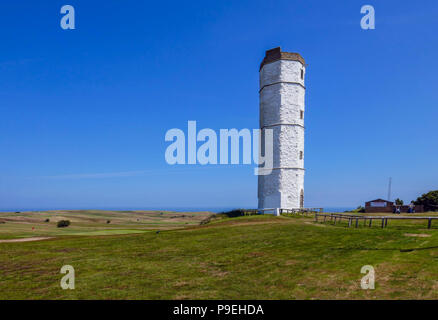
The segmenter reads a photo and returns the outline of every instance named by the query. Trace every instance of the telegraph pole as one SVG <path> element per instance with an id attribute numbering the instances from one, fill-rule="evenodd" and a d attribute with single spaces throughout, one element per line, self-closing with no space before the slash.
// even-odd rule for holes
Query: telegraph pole
<path id="1" fill-rule="evenodd" d="M 388 196 L 387 200 L 390 201 L 391 201 L 391 193 L 392 181 L 392 177 L 389 178 L 388 192 Z"/>

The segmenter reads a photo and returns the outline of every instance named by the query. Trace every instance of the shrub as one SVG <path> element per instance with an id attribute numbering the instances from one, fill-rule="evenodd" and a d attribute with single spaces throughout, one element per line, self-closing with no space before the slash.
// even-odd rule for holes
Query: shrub
<path id="1" fill-rule="evenodd" d="M 215 214 L 213 214 L 204 219 L 200 222 L 200 225 L 204 225 L 209 223 L 213 220 L 223 219 L 226 218 L 233 218 L 243 216 L 247 216 L 258 215 L 260 214 L 258 210 L 254 209 L 235 209 L 233 210 L 220 212 Z M 175 216 L 176 219 L 179 216 Z"/>
<path id="2" fill-rule="evenodd" d="M 45 223 L 50 222 L 50 219 L 47 218 L 47 220 L 46 218 L 44 222 L 47 222 Z"/>
<path id="3" fill-rule="evenodd" d="M 361 206 L 356 207 L 358 208 L 348 211 L 344 211 L 347 213 L 365 213 L 365 208 Z"/>
<path id="4" fill-rule="evenodd" d="M 105 223 L 110 224 L 111 222 L 111 220 L 107 220 L 107 222 Z"/>
<path id="5" fill-rule="evenodd" d="M 57 226 L 58 228 L 67 227 L 70 225 L 70 221 L 68 220 L 60 220 L 59 222 L 58 220 Z"/>
<path id="6" fill-rule="evenodd" d="M 218 213 L 218 215 L 223 215 L 230 218 L 242 216 L 251 215 L 255 215 L 259 214 L 257 210 L 236 209 L 235 209 L 234 210 L 223 212 Z"/>
<path id="7" fill-rule="evenodd" d="M 424 205 L 425 212 L 426 211 L 434 211 L 438 210 L 438 190 L 434 190 L 436 191 L 431 191 L 426 194 L 424 194 L 415 201 L 414 202 L 415 205 Z"/>

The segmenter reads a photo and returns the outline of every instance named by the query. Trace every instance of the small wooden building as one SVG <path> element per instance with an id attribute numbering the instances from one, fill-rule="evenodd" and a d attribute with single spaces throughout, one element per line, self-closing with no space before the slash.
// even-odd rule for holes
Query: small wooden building
<path id="1" fill-rule="evenodd" d="M 402 213 L 424 212 L 424 205 L 412 205 L 414 204 L 406 205 L 395 205 L 394 202 L 389 201 L 381 199 L 377 199 L 375 200 L 369 201 L 365 203 L 365 212 L 368 213 L 395 213 L 398 208 L 400 211 Z"/>
<path id="2" fill-rule="evenodd" d="M 380 213 L 387 212 L 392 213 L 393 211 L 394 206 L 394 202 L 389 201 L 381 199 L 377 199 L 375 200 L 369 201 L 365 203 L 365 212 L 368 213 Z"/>

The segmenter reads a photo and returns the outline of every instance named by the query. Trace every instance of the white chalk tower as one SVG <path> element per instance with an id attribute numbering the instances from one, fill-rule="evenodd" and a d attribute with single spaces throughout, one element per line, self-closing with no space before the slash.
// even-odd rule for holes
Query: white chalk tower
<path id="1" fill-rule="evenodd" d="M 305 62 L 299 53 L 280 52 L 282 48 L 278 47 L 267 51 L 260 67 L 260 126 L 262 133 L 268 128 L 273 129 L 273 169 L 271 174 L 258 176 L 258 209 L 296 209 L 304 207 L 304 138 L 305 86 L 304 82 L 305 74 Z M 261 149 L 264 153 L 264 139 L 262 139 Z"/>

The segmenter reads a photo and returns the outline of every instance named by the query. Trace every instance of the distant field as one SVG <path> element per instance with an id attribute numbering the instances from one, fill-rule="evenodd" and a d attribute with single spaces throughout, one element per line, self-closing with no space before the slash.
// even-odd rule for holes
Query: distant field
<path id="1" fill-rule="evenodd" d="M 48 236 L 87 235 L 100 235 L 138 233 L 156 230 L 181 228 L 182 227 L 197 225 L 204 219 L 212 214 L 208 212 L 189 212 L 151 211 L 129 211 L 75 210 L 55 211 L 27 212 L 0 212 L 0 239 L 7 239 Z M 71 225 L 66 228 L 57 228 L 57 222 L 60 220 L 67 220 L 71 221 Z M 48 218 L 50 222 L 45 222 Z"/>
<path id="2" fill-rule="evenodd" d="M 79 236 L 63 234 L 53 239 L 33 242 L 13 243 L 0 243 L 0 299 L 438 299 L 438 224 L 427 230 L 425 223 L 397 222 L 390 221 L 387 228 L 371 227 L 348 228 L 345 222 L 335 226 L 329 223 L 315 223 L 313 218 L 299 217 L 277 217 L 265 215 L 247 217 L 215 219 L 207 225 L 197 226 L 201 216 L 187 228 L 178 228 L 178 224 L 172 225 L 158 224 L 162 229 L 161 233 L 146 231 L 158 229 L 148 223 L 138 229 L 143 233 L 133 234 L 105 235 L 93 233 Z M 60 268 L 66 264 L 74 266 L 76 274 L 76 290 L 62 290 L 59 285 L 61 277 Z M 372 265 L 376 272 L 376 290 L 361 290 L 360 280 L 364 275 L 359 272 L 364 265 Z M 99 212 L 102 229 L 89 232 L 108 232 L 112 230 L 135 230 L 127 227 L 127 222 L 120 223 L 120 229 L 104 225 L 107 214 Z M 76 213 L 66 212 L 59 216 L 73 218 Z M 170 222 L 178 218 L 170 218 L 175 213 L 167 213 Z M 159 222 L 158 216 L 154 216 L 151 222 Z M 134 228 L 137 220 L 131 221 Z"/>

